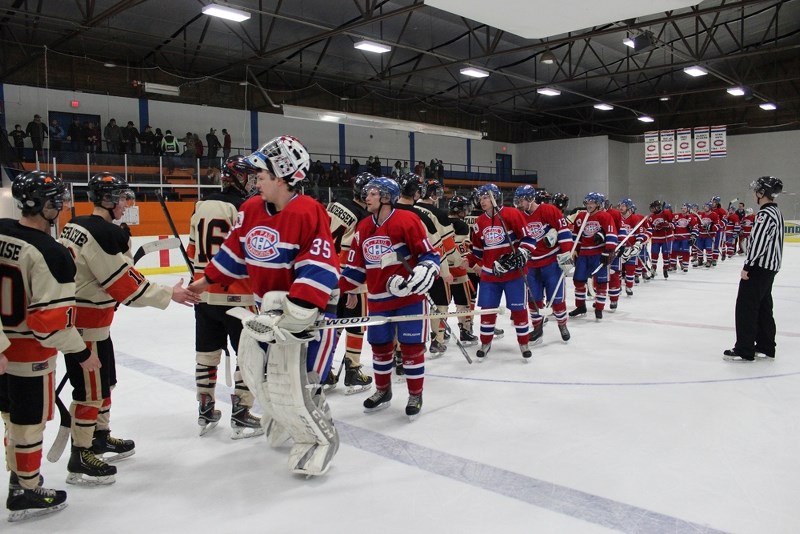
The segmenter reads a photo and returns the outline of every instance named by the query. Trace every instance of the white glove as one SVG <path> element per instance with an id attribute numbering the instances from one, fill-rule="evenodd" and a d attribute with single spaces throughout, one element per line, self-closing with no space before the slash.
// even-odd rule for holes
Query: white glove
<path id="1" fill-rule="evenodd" d="M 574 263 L 572 259 L 572 255 L 571 252 L 566 252 L 557 255 L 557 260 L 558 264 L 562 271 L 565 277 L 571 277 L 573 272 Z"/>
<path id="2" fill-rule="evenodd" d="M 389 279 L 387 283 L 387 291 L 392 295 L 398 297 L 403 297 L 408 296 L 411 292 L 409 288 L 405 277 L 398 275 L 392 275 Z"/>
<path id="3" fill-rule="evenodd" d="M 298 305 L 287 298 L 289 292 L 273 291 L 264 295 L 260 314 L 243 322 L 247 330 L 258 332 L 258 336 L 253 335 L 260 341 L 271 343 L 300 343 L 307 342 L 316 338 L 318 332 L 308 332 L 318 320 L 320 312 L 317 308 L 306 308 Z"/>
<path id="4" fill-rule="evenodd" d="M 434 263 L 430 261 L 423 261 L 413 268 L 413 270 L 407 281 L 407 286 L 411 294 L 424 294 L 429 291 L 439 273 L 439 267 Z"/>

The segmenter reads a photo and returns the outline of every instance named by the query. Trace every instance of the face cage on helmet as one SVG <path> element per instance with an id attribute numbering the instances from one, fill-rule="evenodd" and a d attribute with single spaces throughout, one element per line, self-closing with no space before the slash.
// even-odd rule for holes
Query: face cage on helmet
<path id="1" fill-rule="evenodd" d="M 131 207 L 135 205 L 135 194 L 133 190 L 129 189 L 117 189 L 107 192 L 103 192 L 99 204 L 101 207 L 103 203 L 108 202 L 112 203 L 113 207 L 107 209 L 113 209 L 119 205 L 120 201 L 124 201 L 126 207 Z"/>
<path id="2" fill-rule="evenodd" d="M 391 198 L 392 194 L 387 188 L 383 186 L 378 184 L 368 183 L 362 188 L 361 195 L 361 200 L 365 202 L 369 193 L 373 190 L 378 191 L 381 205 L 384 205 L 384 200 L 386 200 L 385 205 L 393 205 Z"/>

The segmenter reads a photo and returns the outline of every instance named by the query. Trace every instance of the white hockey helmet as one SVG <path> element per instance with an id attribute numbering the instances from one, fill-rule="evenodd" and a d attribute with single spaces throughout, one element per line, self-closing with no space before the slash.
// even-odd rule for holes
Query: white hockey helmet
<path id="1" fill-rule="evenodd" d="M 294 186 L 306 178 L 310 167 L 310 155 L 304 146 L 297 138 L 287 135 L 282 135 L 271 140 L 256 151 L 244 158 L 245 163 L 256 169 L 267 170 L 276 176 L 284 179 L 290 186 Z"/>

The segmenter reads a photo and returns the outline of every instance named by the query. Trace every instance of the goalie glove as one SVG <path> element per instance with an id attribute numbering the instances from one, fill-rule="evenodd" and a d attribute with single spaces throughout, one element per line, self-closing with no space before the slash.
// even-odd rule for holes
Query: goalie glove
<path id="1" fill-rule="evenodd" d="M 244 326 L 251 332 L 256 339 L 270 343 L 279 343 L 284 344 L 308 342 L 317 338 L 318 332 L 309 332 L 319 318 L 319 310 L 315 308 L 307 308 L 299 305 L 287 298 L 288 293 L 281 291 L 272 291 L 264 295 L 261 308 L 261 313 L 254 317 L 243 321 Z"/>
<path id="2" fill-rule="evenodd" d="M 513 252 L 504 254 L 497 260 L 493 263 L 493 274 L 496 276 L 502 276 L 512 271 L 525 269 L 524 268 L 530 256 L 530 254 L 526 248 L 519 248 Z"/>
<path id="3" fill-rule="evenodd" d="M 541 239 L 545 244 L 548 248 L 552 248 L 557 244 L 558 240 L 558 232 L 552 227 Z"/>
<path id="4" fill-rule="evenodd" d="M 557 262 L 565 277 L 569 277 L 572 276 L 573 269 L 574 265 L 571 252 L 566 252 L 557 255 Z"/>

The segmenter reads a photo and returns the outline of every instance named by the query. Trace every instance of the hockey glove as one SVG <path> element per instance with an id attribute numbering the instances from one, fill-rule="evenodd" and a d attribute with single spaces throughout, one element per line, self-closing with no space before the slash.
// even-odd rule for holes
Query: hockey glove
<path id="1" fill-rule="evenodd" d="M 565 277 L 571 277 L 573 272 L 574 264 L 571 252 L 566 252 L 557 255 L 557 260 L 558 264 L 562 271 Z"/>
<path id="2" fill-rule="evenodd" d="M 558 232 L 552 227 L 542 238 L 542 239 L 547 247 L 550 248 L 554 247 L 558 241 Z"/>
<path id="3" fill-rule="evenodd" d="M 387 291 L 392 295 L 398 297 L 403 297 L 408 296 L 411 292 L 409 288 L 405 277 L 398 275 L 392 275 L 389 279 L 387 283 Z"/>
<path id="4" fill-rule="evenodd" d="M 593 238 L 594 244 L 599 245 L 604 243 L 605 241 L 605 237 L 603 233 L 598 231 L 593 236 Z"/>
<path id="5" fill-rule="evenodd" d="M 493 274 L 496 276 L 501 276 L 512 271 L 525 269 L 524 268 L 531 254 L 524 248 L 519 248 L 513 252 L 502 255 L 493 265 Z"/>
<path id="6" fill-rule="evenodd" d="M 694 247 L 697 239 L 696 236 L 692 235 L 689 239 L 689 245 L 690 247 Z"/>
<path id="7" fill-rule="evenodd" d="M 600 265 L 604 267 L 609 265 L 609 253 L 605 252 L 603 252 L 600 256 Z"/>
<path id="8" fill-rule="evenodd" d="M 439 273 L 439 268 L 434 262 L 428 261 L 423 261 L 414 267 L 412 272 L 407 281 L 407 286 L 411 294 L 426 294 L 430 289 Z"/>
<path id="9" fill-rule="evenodd" d="M 244 326 L 251 332 L 256 339 L 269 343 L 280 343 L 285 344 L 307 342 L 318 338 L 318 331 L 310 332 L 319 317 L 319 310 L 315 308 L 307 308 L 299 305 L 287 298 L 288 292 L 273 291 L 265 294 L 261 308 L 263 312 L 243 322 Z"/>

